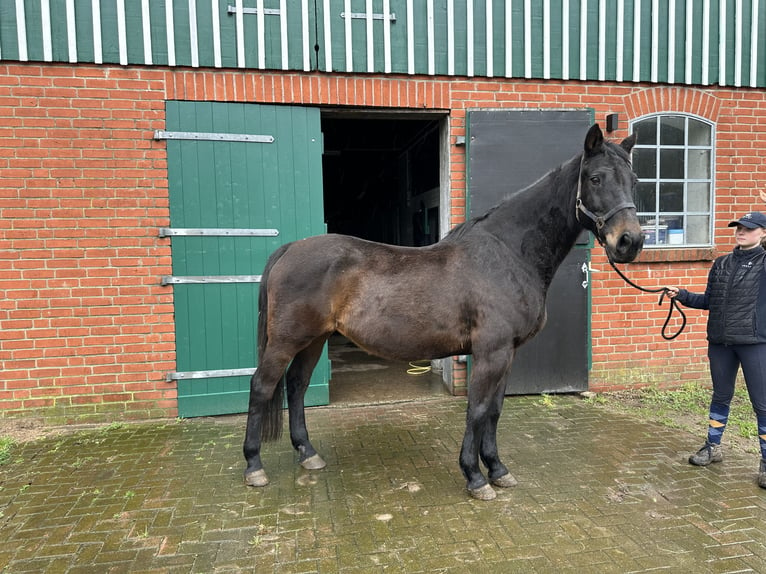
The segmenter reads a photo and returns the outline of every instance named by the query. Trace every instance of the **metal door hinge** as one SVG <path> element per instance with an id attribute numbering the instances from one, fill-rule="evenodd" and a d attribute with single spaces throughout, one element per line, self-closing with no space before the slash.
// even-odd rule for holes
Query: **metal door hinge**
<path id="1" fill-rule="evenodd" d="M 279 229 L 266 229 L 212 228 L 170 228 L 164 227 L 159 229 L 158 236 L 162 238 L 175 236 L 188 237 L 275 237 L 279 235 Z"/>
<path id="2" fill-rule="evenodd" d="M 281 15 L 280 9 L 272 8 L 264 8 L 263 12 L 265 16 L 266 15 Z M 244 14 L 258 14 L 258 9 L 253 7 L 243 7 L 241 11 Z M 227 12 L 230 16 L 237 13 L 237 6 L 227 5 Z"/>
<path id="3" fill-rule="evenodd" d="M 184 380 L 201 379 L 221 377 L 246 376 L 251 376 L 256 372 L 257 368 L 241 368 L 237 369 L 203 370 L 197 371 L 175 372 L 170 372 L 166 373 L 165 379 L 166 383 L 174 380 Z"/>
<path id="4" fill-rule="evenodd" d="M 380 13 L 373 13 L 370 17 L 374 20 L 383 20 L 388 19 L 392 22 L 396 22 L 396 17 L 395 13 L 391 13 L 387 15 Z M 350 19 L 361 19 L 366 20 L 368 16 L 366 12 L 353 12 L 347 14 Z M 344 19 L 348 17 L 346 12 L 341 12 L 340 17 Z"/>
<path id="5" fill-rule="evenodd" d="M 258 143 L 273 143 L 276 139 L 270 135 L 258 135 L 240 134 L 220 133 L 198 132 L 169 131 L 161 130 L 155 130 L 154 137 L 155 140 L 187 140 L 208 141 L 231 142 Z"/>

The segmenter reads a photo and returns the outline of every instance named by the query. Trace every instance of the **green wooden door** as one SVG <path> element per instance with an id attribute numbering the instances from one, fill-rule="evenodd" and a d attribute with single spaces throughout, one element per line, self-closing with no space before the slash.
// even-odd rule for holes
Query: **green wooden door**
<path id="1" fill-rule="evenodd" d="M 176 372 L 167 376 L 177 381 L 179 417 L 187 417 L 246 412 L 250 377 L 255 368 L 258 282 L 268 256 L 278 245 L 309 236 L 324 233 L 321 160 L 322 146 L 319 109 L 301 107 L 173 101 L 167 103 L 166 130 L 154 136 L 167 142 L 171 227 L 160 232 L 171 237 L 173 275 L 163 278 L 164 283 L 173 285 L 177 359 Z M 306 405 L 328 404 L 329 363 L 325 351 L 306 396 Z"/>

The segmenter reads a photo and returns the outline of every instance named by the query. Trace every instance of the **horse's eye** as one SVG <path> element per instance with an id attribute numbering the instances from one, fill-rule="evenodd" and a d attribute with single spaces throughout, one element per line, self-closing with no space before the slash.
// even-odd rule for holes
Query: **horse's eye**
<path id="1" fill-rule="evenodd" d="M 591 183 L 595 185 L 599 185 L 601 181 L 599 176 L 591 176 L 590 179 Z"/>

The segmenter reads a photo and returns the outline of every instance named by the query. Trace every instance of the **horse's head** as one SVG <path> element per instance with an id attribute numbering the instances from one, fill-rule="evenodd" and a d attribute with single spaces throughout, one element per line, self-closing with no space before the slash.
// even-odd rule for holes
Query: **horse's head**
<path id="1" fill-rule="evenodd" d="M 633 261 L 643 248 L 643 235 L 633 200 L 633 191 L 637 178 L 630 165 L 630 152 L 635 142 L 635 135 L 628 137 L 618 145 L 605 141 L 599 126 L 596 124 L 591 127 L 586 136 L 580 169 L 576 205 L 576 215 L 582 226 L 594 233 L 612 261 L 622 263 Z"/>

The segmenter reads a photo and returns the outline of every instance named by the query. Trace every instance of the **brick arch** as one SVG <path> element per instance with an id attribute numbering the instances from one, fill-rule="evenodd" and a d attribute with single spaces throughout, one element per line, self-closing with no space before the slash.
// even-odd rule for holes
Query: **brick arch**
<path id="1" fill-rule="evenodd" d="M 692 88 L 680 87 L 652 87 L 646 89 L 635 91 L 624 98 L 625 107 L 629 118 L 638 118 L 646 115 L 664 112 L 678 112 L 692 114 L 702 117 L 716 124 L 720 111 L 720 100 L 706 92 Z"/>

